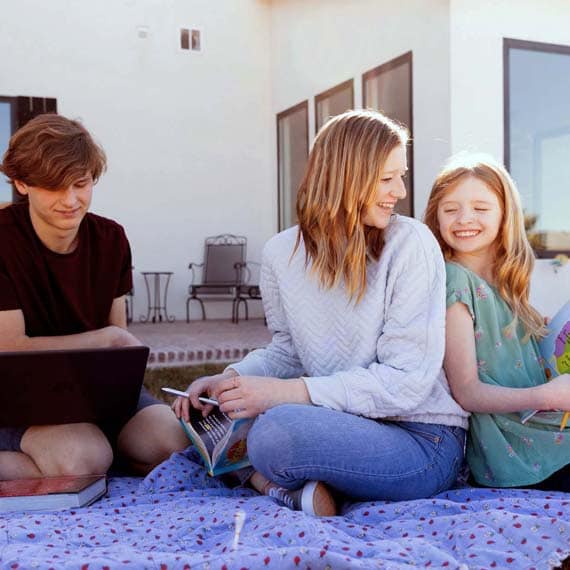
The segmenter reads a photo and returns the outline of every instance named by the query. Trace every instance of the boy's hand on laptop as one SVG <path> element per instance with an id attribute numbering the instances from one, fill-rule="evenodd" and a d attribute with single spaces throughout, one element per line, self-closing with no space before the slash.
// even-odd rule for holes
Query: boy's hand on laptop
<path id="1" fill-rule="evenodd" d="M 210 404 L 205 404 L 199 401 L 199 396 L 206 395 L 213 399 L 217 399 L 217 395 L 220 391 L 218 386 L 221 382 L 238 375 L 236 371 L 230 369 L 222 374 L 198 378 L 187 387 L 186 391 L 189 395 L 189 398 L 182 397 L 178 397 L 171 406 L 177 418 L 182 418 L 186 421 L 189 421 L 189 411 L 190 405 L 196 409 L 201 410 L 204 417 L 208 415 L 214 407 Z"/>

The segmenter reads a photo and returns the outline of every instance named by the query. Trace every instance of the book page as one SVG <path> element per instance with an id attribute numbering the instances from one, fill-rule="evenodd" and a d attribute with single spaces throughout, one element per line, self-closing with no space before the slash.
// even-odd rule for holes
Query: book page
<path id="1" fill-rule="evenodd" d="M 570 301 L 560 309 L 547 326 L 549 333 L 539 343 L 541 354 L 544 359 L 547 378 L 551 378 L 564 373 L 570 373 Z"/>
<path id="2" fill-rule="evenodd" d="M 570 373 L 570 301 L 561 308 L 547 325 L 548 333 L 538 344 L 544 367 L 547 381 L 561 374 Z M 563 430 L 562 420 L 565 411 L 525 410 L 519 413 L 521 423 L 525 423 L 531 419 L 534 422 L 554 425 L 558 417 L 558 424 Z"/>
<path id="3" fill-rule="evenodd" d="M 190 407 L 190 422 L 185 422 L 180 420 L 187 434 L 201 455 L 205 463 L 209 473 L 213 475 L 212 464 L 212 457 L 214 456 L 216 445 L 224 439 L 232 423 L 231 419 L 217 408 L 213 409 L 208 416 L 203 417 L 201 411 L 194 408 Z"/>
<path id="4" fill-rule="evenodd" d="M 241 419 L 233 421 L 223 440 L 217 445 L 212 458 L 213 467 L 215 474 L 219 474 L 238 469 L 250 465 L 247 455 L 247 434 L 253 422 L 253 419 Z"/>

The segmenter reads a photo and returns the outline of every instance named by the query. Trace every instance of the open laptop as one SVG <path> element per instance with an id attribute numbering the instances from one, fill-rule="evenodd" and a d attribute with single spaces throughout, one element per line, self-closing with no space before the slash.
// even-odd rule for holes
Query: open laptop
<path id="1" fill-rule="evenodd" d="M 87 422 L 102 425 L 122 425 L 135 412 L 144 376 L 149 350 L 148 346 L 135 347 L 15 352 L 0 353 L 0 427 L 12 427 Z"/>

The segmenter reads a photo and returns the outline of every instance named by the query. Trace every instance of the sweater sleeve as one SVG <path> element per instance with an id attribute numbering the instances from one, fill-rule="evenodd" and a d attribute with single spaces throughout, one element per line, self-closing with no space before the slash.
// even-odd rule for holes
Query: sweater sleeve
<path id="1" fill-rule="evenodd" d="M 272 256 L 267 247 L 263 251 L 260 279 L 260 285 L 265 313 L 269 330 L 272 332 L 272 339 L 269 345 L 262 349 L 254 350 L 238 363 L 232 364 L 231 368 L 235 370 L 241 375 L 251 375 L 275 377 L 284 379 L 300 377 L 304 370 L 291 337 L 279 290 L 279 286 L 272 263 Z"/>
<path id="2" fill-rule="evenodd" d="M 377 342 L 377 359 L 367 368 L 359 367 L 337 372 L 329 376 L 304 378 L 313 404 L 374 418 L 408 415 L 424 402 L 432 391 L 441 371 L 444 352 L 445 296 L 445 273 L 442 255 L 431 233 L 415 229 L 413 234 L 401 243 L 394 252 L 387 278 L 385 295 L 384 324 Z"/>

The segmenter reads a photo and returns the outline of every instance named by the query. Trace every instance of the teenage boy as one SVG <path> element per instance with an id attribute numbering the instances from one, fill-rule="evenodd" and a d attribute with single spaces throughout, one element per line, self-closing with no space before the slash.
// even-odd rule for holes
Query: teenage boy
<path id="1" fill-rule="evenodd" d="M 105 154 L 81 124 L 58 115 L 48 114 L 38 116 L 16 132 L 11 138 L 0 169 L 26 200 L 0 210 L 0 351 L 46 350 L 140 345 L 139 340 L 126 330 L 125 295 L 132 287 L 130 247 L 123 228 L 114 221 L 89 213 L 93 187 L 106 167 Z M 0 479 L 82 474 L 105 473 L 113 461 L 113 448 L 125 463 L 139 473 L 145 473 L 172 453 L 187 446 L 187 439 L 169 407 L 154 399 L 143 389 L 135 415 L 123 426 L 113 442 L 94 424 L 84 423 L 18 428 L 0 428 Z"/>

